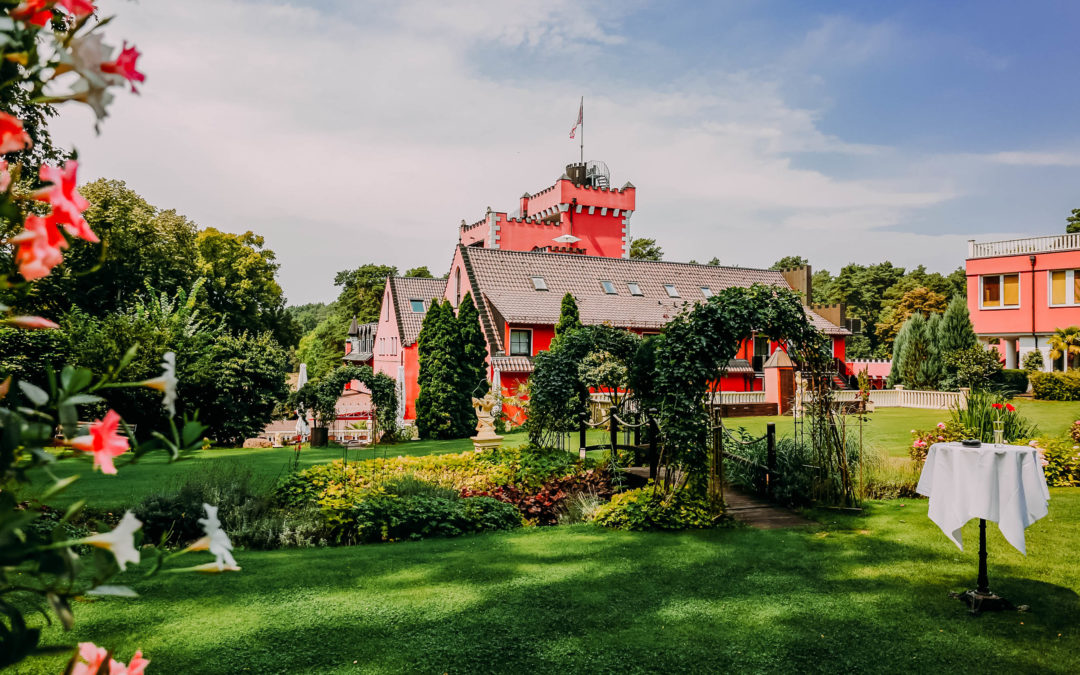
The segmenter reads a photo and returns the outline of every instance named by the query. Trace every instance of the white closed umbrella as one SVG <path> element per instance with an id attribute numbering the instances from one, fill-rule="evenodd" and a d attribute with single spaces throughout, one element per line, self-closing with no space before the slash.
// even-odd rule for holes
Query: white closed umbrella
<path id="1" fill-rule="evenodd" d="M 311 432 L 306 417 L 306 412 L 302 415 L 297 411 L 298 417 L 296 425 L 296 433 L 300 436 L 305 437 Z M 297 381 L 297 391 L 307 383 L 308 379 L 307 368 L 306 363 L 301 363 Z"/>

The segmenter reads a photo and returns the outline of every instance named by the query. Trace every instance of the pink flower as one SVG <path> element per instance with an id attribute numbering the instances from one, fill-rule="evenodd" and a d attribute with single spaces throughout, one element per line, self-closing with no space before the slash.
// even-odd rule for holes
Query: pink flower
<path id="1" fill-rule="evenodd" d="M 921 448 L 926 446 L 926 442 L 920 439 L 919 440 L 914 441 L 913 446 L 917 448 Z"/>
<path id="2" fill-rule="evenodd" d="M 19 328 L 31 330 L 54 329 L 58 329 L 59 325 L 52 321 L 39 316 L 15 316 L 7 322 Z"/>
<path id="3" fill-rule="evenodd" d="M 63 258 L 61 249 L 67 248 L 68 244 L 54 224 L 50 223 L 49 219 L 34 215 L 28 215 L 22 232 L 8 241 L 16 245 L 15 260 L 23 277 L 29 281 L 45 277 L 50 273 L 52 268 L 60 264 Z"/>
<path id="4" fill-rule="evenodd" d="M 944 422 L 940 422 L 937 424 L 937 428 L 943 430 L 946 428 L 946 424 Z"/>
<path id="5" fill-rule="evenodd" d="M 72 675 L 96 675 L 108 656 L 108 650 L 97 646 L 90 642 L 83 642 L 78 645 L 80 658 L 85 662 L 76 663 L 71 671 Z"/>
<path id="6" fill-rule="evenodd" d="M 1040 449 L 1037 453 L 1038 458 L 1040 465 L 1044 468 L 1048 466 L 1049 464 L 1044 452 Z"/>
<path id="7" fill-rule="evenodd" d="M 1036 440 L 1031 440 L 1028 445 L 1031 447 L 1038 447 L 1038 441 Z"/>
<path id="8" fill-rule="evenodd" d="M 71 446 L 81 451 L 93 453 L 94 457 L 93 469 L 100 467 L 102 472 L 106 474 L 117 474 L 112 458 L 122 454 L 129 449 L 129 442 L 127 438 L 117 433 L 121 417 L 111 409 L 102 420 L 91 425 L 90 430 L 90 435 L 77 437 L 70 442 Z"/>
<path id="9" fill-rule="evenodd" d="M 52 17 L 52 13 L 47 7 L 49 0 L 26 0 L 11 11 L 11 18 L 41 27 L 47 26 Z"/>
<path id="10" fill-rule="evenodd" d="M 6 192 L 10 184 L 11 178 L 8 168 L 8 162 L 5 160 L 0 160 L 0 192 Z"/>
<path id="11" fill-rule="evenodd" d="M 141 55 L 134 46 L 128 48 L 125 40 L 120 54 L 114 61 L 104 62 L 100 65 L 100 69 L 104 72 L 121 76 L 130 83 L 132 92 L 138 93 L 134 84 L 136 81 L 141 83 L 145 81 L 145 75 L 136 69 L 136 62 L 140 55 Z"/>
<path id="12" fill-rule="evenodd" d="M 42 165 L 40 169 L 40 179 L 53 184 L 34 193 L 37 200 L 49 203 L 53 210 L 52 216 L 54 221 L 63 225 L 71 235 L 93 243 L 100 241 L 81 214 L 91 205 L 76 189 L 78 162 L 69 160 L 63 169 Z"/>
<path id="13" fill-rule="evenodd" d="M 5 154 L 23 149 L 31 146 L 32 142 L 29 136 L 23 128 L 22 122 L 17 118 L 11 115 L 0 112 L 0 154 Z"/>
<path id="14" fill-rule="evenodd" d="M 937 435 L 937 440 L 940 441 L 944 441 L 944 437 L 939 435 L 938 437 Z"/>
<path id="15" fill-rule="evenodd" d="M 79 18 L 93 13 L 96 9 L 93 0 L 57 0 L 57 3 Z"/>

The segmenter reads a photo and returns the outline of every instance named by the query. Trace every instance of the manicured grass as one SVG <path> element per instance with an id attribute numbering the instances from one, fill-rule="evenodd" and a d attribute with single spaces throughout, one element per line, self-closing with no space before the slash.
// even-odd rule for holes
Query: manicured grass
<path id="1" fill-rule="evenodd" d="M 138 599 L 105 598 L 75 604 L 76 628 L 66 635 L 54 626 L 45 630 L 46 643 L 91 641 L 114 648 L 123 660 L 139 647 L 152 659 L 151 671 L 184 673 L 525 672 L 1080 672 L 1080 551 L 1080 490 L 1052 490 L 1051 515 L 1028 529 L 1028 557 L 1018 554 L 990 526 L 990 577 L 993 589 L 1031 610 L 971 617 L 947 592 L 972 587 L 976 571 L 974 522 L 963 533 L 969 549 L 960 553 L 927 518 L 925 501 L 873 502 L 862 517 L 816 511 L 820 525 L 804 530 L 770 531 L 734 529 L 681 533 L 620 533 L 587 526 L 560 527 L 457 539 L 359 547 L 237 553 L 243 572 L 205 577 L 163 575 L 146 580 L 133 570 L 122 578 L 141 593 Z M 19 672 L 54 673 L 63 670 L 62 657 L 29 661 Z"/>
<path id="2" fill-rule="evenodd" d="M 270 480 L 286 474 L 294 457 L 293 448 L 246 449 L 231 448 L 199 451 L 184 459 L 170 464 L 164 453 L 150 453 L 134 464 L 125 465 L 123 459 L 118 460 L 119 474 L 111 476 L 89 471 L 89 458 L 64 458 L 49 469 L 58 477 L 81 474 L 79 479 L 60 495 L 49 502 L 54 505 L 66 505 L 83 498 L 95 508 L 120 509 L 134 505 L 146 495 L 172 485 L 178 485 L 194 472 L 213 470 L 249 469 L 254 474 Z M 472 441 L 466 439 L 444 441 L 413 441 L 372 448 L 348 450 L 348 460 L 355 461 L 376 457 L 417 456 L 435 454 L 458 453 L 473 449 Z M 313 448 L 305 447 L 301 450 L 299 463 L 302 468 L 343 458 L 344 452 L 341 447 Z M 52 484 L 44 470 L 36 470 L 25 496 L 33 496 Z M 511 446 L 526 443 L 525 433 L 518 432 L 506 435 L 504 443 Z"/>
<path id="3" fill-rule="evenodd" d="M 942 411 L 896 408 L 880 408 L 868 415 L 863 427 L 864 444 L 866 448 L 875 449 L 894 457 L 907 457 L 912 440 L 911 429 L 928 429 L 949 417 L 948 411 Z M 1080 418 L 1080 404 L 1073 402 L 1038 401 L 1030 399 L 1014 399 L 1014 403 L 1020 412 L 1038 425 L 1040 434 L 1055 436 L 1066 434 L 1073 421 Z M 791 415 L 768 417 L 732 418 L 724 421 L 731 428 L 742 426 L 755 435 L 763 435 L 768 422 L 775 422 L 778 435 L 794 436 L 794 424 Z M 847 418 L 849 433 L 858 433 L 858 421 L 853 415 Z"/>

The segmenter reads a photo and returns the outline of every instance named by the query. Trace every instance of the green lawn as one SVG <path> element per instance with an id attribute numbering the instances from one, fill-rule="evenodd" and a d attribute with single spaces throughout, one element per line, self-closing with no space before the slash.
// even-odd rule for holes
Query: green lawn
<path id="1" fill-rule="evenodd" d="M 272 479 L 285 474 L 294 457 L 293 448 L 245 449 L 232 448 L 203 450 L 170 465 L 164 453 L 151 453 L 133 464 L 126 465 L 118 459 L 118 475 L 111 476 L 89 471 L 89 458 L 65 458 L 50 468 L 58 478 L 81 473 L 80 478 L 50 504 L 69 504 L 78 499 L 86 499 L 89 504 L 98 508 L 117 509 L 133 505 L 146 495 L 172 485 L 177 485 L 193 472 L 205 471 L 212 461 L 217 469 L 236 467 L 248 468 L 257 475 Z M 468 439 L 444 441 L 414 441 L 365 449 L 348 450 L 348 460 L 353 461 L 377 457 L 414 456 L 463 452 L 474 447 Z M 342 459 L 344 451 L 340 447 L 312 448 L 305 446 L 300 453 L 300 467 Z M 29 494 L 37 494 L 52 483 L 43 470 L 35 470 Z M 519 432 L 507 435 L 504 443 L 514 445 L 526 442 L 525 433 Z"/>
<path id="2" fill-rule="evenodd" d="M 907 457 L 912 440 L 911 429 L 928 429 L 949 417 L 948 411 L 942 411 L 896 408 L 880 408 L 868 415 L 863 427 L 865 447 L 878 450 L 893 457 Z M 1038 401 L 1030 399 L 1016 399 L 1012 402 L 1017 406 L 1019 411 L 1037 424 L 1041 433 L 1055 436 L 1066 434 L 1073 421 L 1080 419 L 1080 404 L 1073 402 Z M 792 416 L 734 418 L 724 421 L 730 428 L 742 426 L 755 435 L 764 435 L 767 423 L 775 422 L 778 435 L 794 435 L 794 425 Z M 858 433 L 857 418 L 847 417 L 850 433 Z"/>
<path id="3" fill-rule="evenodd" d="M 556 527 L 457 539 L 358 547 L 236 553 L 243 572 L 210 577 L 161 576 L 146 580 L 133 571 L 123 578 L 142 594 L 138 599 L 109 598 L 76 603 L 74 632 L 46 629 L 46 642 L 90 640 L 114 648 L 123 660 L 140 647 L 152 661 L 149 673 L 426 672 L 948 672 L 1080 672 L 1080 490 L 1053 489 L 1050 515 L 1028 530 L 1028 557 L 1015 553 L 992 525 L 989 545 L 992 588 L 1031 611 L 970 616 L 947 592 L 973 586 L 976 564 L 974 523 L 964 531 L 969 550 L 961 553 L 927 518 L 925 501 L 872 502 L 863 517 L 816 512 L 820 525 L 804 530 L 770 531 L 735 529 L 673 534 L 612 532 L 589 526 Z M 20 673 L 61 672 L 62 658 L 29 661 Z"/>

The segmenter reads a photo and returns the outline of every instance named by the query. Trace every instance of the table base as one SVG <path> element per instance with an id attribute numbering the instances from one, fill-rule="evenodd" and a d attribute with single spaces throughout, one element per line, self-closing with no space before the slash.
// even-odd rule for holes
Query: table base
<path id="1" fill-rule="evenodd" d="M 955 598 L 963 602 L 968 606 L 971 613 L 977 615 L 984 611 L 1003 611 L 1016 609 L 1012 603 L 990 591 L 982 592 L 978 590 L 968 590 L 961 593 L 950 593 L 950 596 Z"/>

